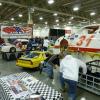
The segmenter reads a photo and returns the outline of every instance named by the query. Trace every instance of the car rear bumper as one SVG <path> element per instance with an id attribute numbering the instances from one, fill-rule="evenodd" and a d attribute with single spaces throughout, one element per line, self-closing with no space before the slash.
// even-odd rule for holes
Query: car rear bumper
<path id="1" fill-rule="evenodd" d="M 35 64 L 32 65 L 28 64 L 16 63 L 16 66 L 26 68 L 34 68 L 39 67 L 34 65 Z"/>

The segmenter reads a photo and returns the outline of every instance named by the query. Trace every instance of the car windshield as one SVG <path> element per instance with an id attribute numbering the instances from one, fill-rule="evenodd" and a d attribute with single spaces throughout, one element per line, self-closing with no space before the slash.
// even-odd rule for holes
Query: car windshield
<path id="1" fill-rule="evenodd" d="M 31 52 L 27 54 L 26 57 L 27 58 L 35 58 L 39 56 L 39 53 L 38 53 Z"/>

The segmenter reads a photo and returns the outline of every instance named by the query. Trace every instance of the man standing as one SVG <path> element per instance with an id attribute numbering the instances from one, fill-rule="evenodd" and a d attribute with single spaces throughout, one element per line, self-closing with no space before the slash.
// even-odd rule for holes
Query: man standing
<path id="1" fill-rule="evenodd" d="M 47 51 L 48 47 L 50 42 L 49 43 L 48 37 L 45 37 L 44 42 L 43 40 L 43 45 L 44 51 Z"/>
<path id="2" fill-rule="evenodd" d="M 68 96 L 68 100 L 76 100 L 76 92 L 78 79 L 79 69 L 79 67 L 82 67 L 83 69 L 83 73 L 86 74 L 87 70 L 86 64 L 84 63 L 80 60 L 76 58 L 75 58 L 71 55 L 64 55 L 64 57 L 60 63 L 60 74 L 61 72 L 60 76 L 60 80 L 61 86 L 64 90 L 64 84 L 65 86 L 64 82 L 66 82 L 67 83 L 69 87 Z"/>

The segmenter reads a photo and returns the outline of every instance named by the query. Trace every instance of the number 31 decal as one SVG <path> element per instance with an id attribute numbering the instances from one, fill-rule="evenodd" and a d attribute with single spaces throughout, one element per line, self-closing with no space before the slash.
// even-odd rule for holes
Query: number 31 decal
<path id="1" fill-rule="evenodd" d="M 86 35 L 82 35 L 79 39 L 79 40 L 76 44 L 77 46 L 81 46 L 84 42 L 85 40 L 86 44 L 85 47 L 88 47 L 91 41 L 94 36 L 94 35 L 89 36 L 89 38 L 86 38 Z"/>

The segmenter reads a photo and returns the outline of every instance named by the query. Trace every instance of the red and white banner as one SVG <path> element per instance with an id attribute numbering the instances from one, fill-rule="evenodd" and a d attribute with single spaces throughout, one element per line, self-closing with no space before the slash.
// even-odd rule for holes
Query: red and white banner
<path id="1" fill-rule="evenodd" d="M 31 38 L 32 34 L 32 28 L 30 27 L 25 27 L 11 26 L 1 26 L 1 37 L 4 38 Z"/>

